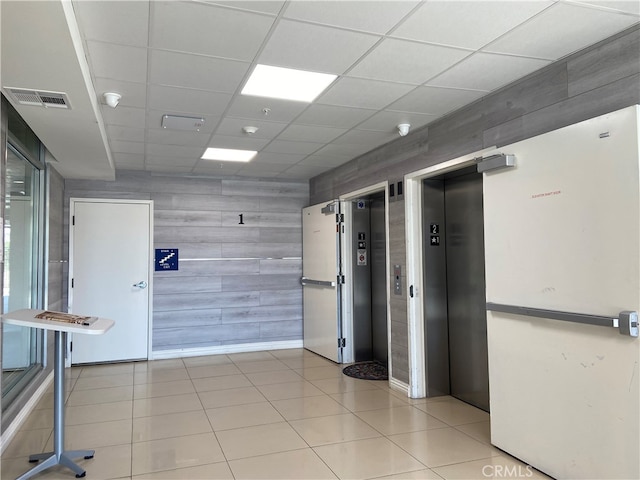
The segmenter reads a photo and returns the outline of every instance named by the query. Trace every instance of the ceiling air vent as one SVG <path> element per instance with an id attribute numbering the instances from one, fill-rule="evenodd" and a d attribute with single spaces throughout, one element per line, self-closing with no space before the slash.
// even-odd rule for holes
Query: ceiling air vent
<path id="1" fill-rule="evenodd" d="M 6 90 L 18 104 L 24 105 L 39 106 L 47 108 L 57 108 L 70 109 L 71 107 L 66 94 L 61 92 L 41 91 L 16 88 L 6 88 Z"/>

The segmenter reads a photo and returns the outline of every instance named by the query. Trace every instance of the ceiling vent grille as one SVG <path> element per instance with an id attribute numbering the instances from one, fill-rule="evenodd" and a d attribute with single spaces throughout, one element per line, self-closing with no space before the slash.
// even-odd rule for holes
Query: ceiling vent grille
<path id="1" fill-rule="evenodd" d="M 14 88 L 6 88 L 6 90 L 18 104 L 25 105 L 38 106 L 48 108 L 55 108 L 70 109 L 71 107 L 66 94 L 61 92 L 42 91 Z"/>

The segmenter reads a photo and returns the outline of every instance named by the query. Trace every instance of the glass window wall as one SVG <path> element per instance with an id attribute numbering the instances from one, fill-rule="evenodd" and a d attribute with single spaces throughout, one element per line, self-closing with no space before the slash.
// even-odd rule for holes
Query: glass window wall
<path id="1" fill-rule="evenodd" d="M 4 268 L 2 280 L 3 313 L 23 308 L 38 308 L 41 304 L 41 244 L 41 220 L 42 197 L 41 176 L 43 172 L 27 158 L 30 149 L 18 146 L 21 142 L 11 140 L 11 127 L 13 122 L 9 118 L 9 138 L 6 150 L 6 166 L 4 174 L 4 221 L 3 225 L 4 245 Z M 44 355 L 44 331 L 37 329 L 2 324 L 2 411 L 10 406 L 12 401 L 42 368 Z"/>

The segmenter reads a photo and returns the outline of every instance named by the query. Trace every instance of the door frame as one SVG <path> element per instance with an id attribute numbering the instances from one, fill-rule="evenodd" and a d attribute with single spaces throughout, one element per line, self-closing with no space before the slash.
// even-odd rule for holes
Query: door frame
<path id="1" fill-rule="evenodd" d="M 476 164 L 479 157 L 497 153 L 496 146 L 484 149 L 404 175 L 405 193 L 405 222 L 407 290 L 413 287 L 413 296 L 407 295 L 408 350 L 409 380 L 409 398 L 425 398 L 427 389 L 427 383 L 425 363 L 426 353 L 424 338 L 425 331 L 424 326 L 423 290 L 424 260 L 422 253 L 424 248 L 423 235 L 422 181 L 428 178 L 437 176 Z"/>
<path id="2" fill-rule="evenodd" d="M 154 228 L 154 204 L 153 200 L 138 200 L 111 198 L 93 198 L 71 197 L 69 207 L 69 225 L 68 229 L 69 249 L 69 269 L 67 281 L 68 287 L 67 310 L 71 312 L 73 304 L 73 288 L 71 288 L 71 281 L 74 277 L 74 266 L 73 261 L 74 255 L 74 241 L 72 229 L 76 203 L 103 203 L 126 204 L 145 204 L 149 206 L 149 258 L 154 259 L 154 240 L 153 236 Z M 148 300 L 147 305 L 148 315 L 147 338 L 147 360 L 153 360 L 152 340 L 153 324 L 153 284 L 154 262 L 152 259 L 148 266 Z M 72 339 L 68 335 L 67 346 L 67 352 L 65 366 L 71 366 L 71 357 L 70 346 Z"/>
<path id="3" fill-rule="evenodd" d="M 351 247 L 351 240 L 353 233 L 351 217 L 351 208 L 344 207 L 344 211 L 343 258 L 343 269 L 345 276 L 342 305 L 343 311 L 343 337 L 347 339 L 347 348 L 343 350 L 343 363 L 353 363 L 355 355 L 353 337 L 354 333 L 353 324 L 353 276 L 354 260 Z M 387 312 L 386 316 L 387 334 L 388 371 L 392 373 L 391 341 L 390 281 L 389 276 L 390 269 L 389 240 L 389 182 L 385 181 L 354 191 L 340 195 L 339 201 L 350 202 L 364 196 L 384 191 L 385 195 L 385 240 L 386 298 Z"/>

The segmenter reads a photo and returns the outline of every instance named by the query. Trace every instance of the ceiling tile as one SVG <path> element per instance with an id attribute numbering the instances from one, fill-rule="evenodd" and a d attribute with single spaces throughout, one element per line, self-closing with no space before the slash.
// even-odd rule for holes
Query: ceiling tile
<path id="1" fill-rule="evenodd" d="M 221 123 L 216 131 L 216 135 L 223 135 L 245 137 L 264 139 L 271 139 L 276 137 L 287 125 L 286 123 L 270 122 L 262 120 L 235 118 L 226 117 Z M 247 126 L 253 126 L 258 128 L 257 132 L 249 135 L 243 132 L 243 128 Z"/>
<path id="2" fill-rule="evenodd" d="M 287 165 L 275 165 L 271 164 L 267 165 L 262 165 L 251 162 L 249 164 L 244 164 L 242 169 L 236 175 L 244 176 L 267 177 L 265 178 L 274 177 L 285 170 L 290 167 Z"/>
<path id="3" fill-rule="evenodd" d="M 376 33 L 385 34 L 420 2 L 416 1 L 365 1 L 324 0 L 320 1 L 307 1 L 289 2 L 283 17 L 293 19 L 309 21 L 334 26 Z"/>
<path id="4" fill-rule="evenodd" d="M 141 1 L 71 0 L 74 9 L 116 168 L 181 174 L 186 172 L 213 177 L 233 175 L 304 180 L 398 138 L 397 124 L 410 123 L 412 133 L 441 116 L 479 99 L 489 91 L 537 69 L 554 59 L 621 31 L 640 19 L 640 3 L 636 0 L 529 0 L 509 1 L 369 0 L 253 1 L 229 0 Z M 87 134 L 96 124 L 87 86 L 77 68 L 78 56 L 68 39 L 69 26 L 59 2 L 3 2 L 3 46 L 3 71 L 13 84 L 25 86 L 36 78 L 39 89 L 67 91 L 74 104 L 70 114 L 57 122 L 42 122 L 52 114 L 44 108 L 38 115 L 43 136 L 60 127 L 73 134 L 54 151 L 64 167 L 65 155 L 92 161 L 95 152 L 105 148 L 98 132 Z M 256 61 L 343 74 L 317 101 L 312 104 L 237 95 Z M 206 146 L 215 143 L 261 151 L 249 165 L 203 161 L 199 158 Z M 205 117 L 201 133 L 161 129 L 162 114 Z M 101 95 L 108 90 L 124 95 L 117 110 L 104 106 Z M 242 134 L 242 126 L 255 125 L 260 130 L 252 136 Z"/>
<path id="5" fill-rule="evenodd" d="M 214 1 L 205 1 L 205 3 L 210 3 L 240 9 L 259 12 L 268 13 L 276 15 L 282 8 L 285 2 L 284 0 L 277 1 L 269 0 L 246 1 L 244 0 Z"/>
<path id="6" fill-rule="evenodd" d="M 122 166 L 126 165 L 129 167 L 143 168 L 145 156 L 141 154 L 115 153 L 114 152 L 113 159 L 117 166 Z"/>
<path id="7" fill-rule="evenodd" d="M 299 124 L 329 126 L 341 128 L 351 128 L 357 125 L 374 114 L 376 110 L 369 110 L 316 104 L 312 104 L 294 121 Z"/>
<path id="8" fill-rule="evenodd" d="M 339 138 L 335 143 L 338 145 L 346 145 L 353 144 L 366 146 L 371 149 L 395 139 L 398 137 L 397 130 L 392 133 L 387 133 L 365 130 L 351 130 L 346 134 Z"/>
<path id="9" fill-rule="evenodd" d="M 317 100 L 317 103 L 344 106 L 375 109 L 381 109 L 411 91 L 414 87 L 409 85 L 397 84 L 373 80 L 344 77 L 338 80 L 330 89 Z"/>
<path id="10" fill-rule="evenodd" d="M 111 141 L 110 144 L 112 152 L 117 153 L 143 154 L 145 149 L 145 142 L 115 141 Z"/>
<path id="11" fill-rule="evenodd" d="M 274 140 L 263 150 L 267 152 L 299 155 L 300 154 L 304 155 L 311 154 L 320 148 L 325 144 L 319 143 L 314 143 L 294 141 Z"/>
<path id="12" fill-rule="evenodd" d="M 480 53 L 475 54 L 456 65 L 441 75 L 430 81 L 428 85 L 489 91 L 496 89 L 545 66 L 552 62 L 550 61 L 511 56 Z"/>
<path id="13" fill-rule="evenodd" d="M 373 130 L 387 132 L 396 131 L 397 124 L 405 123 L 409 123 L 412 129 L 416 129 L 425 125 L 437 118 L 437 115 L 429 115 L 407 112 L 389 111 L 385 110 L 376 114 L 369 119 L 358 126 L 359 130 Z"/>
<path id="14" fill-rule="evenodd" d="M 275 66 L 295 68 L 324 73 L 342 74 L 357 60 L 369 50 L 381 37 L 371 35 L 352 32 L 321 26 L 286 20 L 282 20 L 276 28 L 259 57 L 259 63 Z"/>
<path id="15" fill-rule="evenodd" d="M 386 110 L 392 110 L 406 112 L 411 112 L 434 115 L 443 115 L 475 100 L 485 95 L 485 92 L 466 90 L 448 89 L 437 87 L 422 86 L 417 88 L 405 97 L 389 106 Z"/>
<path id="16" fill-rule="evenodd" d="M 146 108 L 146 95 L 147 87 L 144 83 L 122 82 L 124 81 L 102 78 L 95 78 L 94 81 L 95 90 L 100 102 L 103 102 L 102 94 L 106 92 L 115 92 L 122 95 L 119 106 Z"/>
<path id="17" fill-rule="evenodd" d="M 274 153 L 262 151 L 263 152 L 259 152 L 252 162 L 264 164 L 278 164 L 291 165 L 295 164 L 299 162 L 304 158 L 305 158 L 306 154 L 294 154 Z"/>
<path id="18" fill-rule="evenodd" d="M 636 0 L 566 0 L 570 3 L 576 3 L 616 10 L 623 12 L 631 13 L 636 15 L 640 15 L 640 3 Z"/>
<path id="19" fill-rule="evenodd" d="M 349 72 L 350 76 L 362 77 L 375 79 L 414 84 L 422 84 L 434 76 L 457 62 L 470 55 L 470 51 L 431 45 L 396 39 L 386 39 L 353 68 Z"/>
<path id="20" fill-rule="evenodd" d="M 204 148 L 193 146 L 183 146 L 175 145 L 157 144 L 147 143 L 146 153 L 148 158 L 155 156 L 170 156 L 176 158 L 191 159 L 189 158 L 199 159 L 204 152 Z"/>
<path id="21" fill-rule="evenodd" d="M 305 103 L 250 96 L 238 95 L 232 102 L 228 112 L 228 116 L 232 117 L 261 120 L 266 120 L 276 122 L 290 122 L 300 114 L 309 105 Z M 263 108 L 269 108 L 269 113 L 265 115 Z"/>
<path id="22" fill-rule="evenodd" d="M 576 4 L 557 3 L 529 22 L 515 29 L 486 47 L 484 51 L 528 56 L 549 59 L 558 59 L 588 45 L 593 44 L 637 22 L 638 17 L 608 11 L 601 9 L 590 8 Z M 544 31 L 544 35 L 539 34 Z"/>
<path id="23" fill-rule="evenodd" d="M 193 169 L 193 173 L 204 174 L 202 175 L 220 176 L 233 175 L 240 171 L 244 165 L 236 162 L 224 162 L 205 160 L 200 160 Z"/>
<path id="24" fill-rule="evenodd" d="M 240 137 L 219 135 L 215 134 L 211 139 L 208 145 L 210 147 L 235 149 L 252 150 L 259 151 L 270 142 L 268 139 L 264 139 L 246 136 Z"/>
<path id="25" fill-rule="evenodd" d="M 219 116 L 223 114 L 232 98 L 230 94 L 188 89 L 182 88 L 151 85 L 149 88 L 149 102 L 155 109 L 168 110 L 199 116 L 205 114 L 213 114 Z"/>
<path id="26" fill-rule="evenodd" d="M 151 5 L 151 46 L 157 48 L 202 54 L 248 61 L 252 61 L 274 21 L 274 17 L 194 2 L 167 2 L 153 1 Z"/>
<path id="27" fill-rule="evenodd" d="M 341 129 L 329 127 L 315 126 L 292 124 L 281 133 L 277 139 L 281 140 L 300 141 L 304 142 L 325 143 L 330 142 L 347 131 L 346 129 Z"/>
<path id="28" fill-rule="evenodd" d="M 439 44 L 475 49 L 480 48 L 546 8 L 554 3 L 552 1 L 434 1 L 424 2 L 418 10 L 392 33 L 392 36 L 412 39 Z"/>
<path id="29" fill-rule="evenodd" d="M 189 145 L 201 147 L 205 147 L 209 143 L 210 133 L 202 133 L 155 128 L 147 130 L 147 134 L 146 138 L 149 143 L 167 144 L 178 145 Z"/>
<path id="30" fill-rule="evenodd" d="M 102 113 L 105 123 L 109 125 L 128 127 L 144 128 L 146 116 L 145 113 L 145 109 L 132 107 L 120 106 L 114 109 L 104 105 L 102 107 Z"/>
<path id="31" fill-rule="evenodd" d="M 145 132 L 144 128 L 136 128 L 114 125 L 107 125 L 106 127 L 107 133 L 110 139 L 117 140 L 144 142 L 145 138 Z"/>
<path id="32" fill-rule="evenodd" d="M 148 39 L 148 27 L 149 3 L 141 1 L 119 1 L 115 9 L 113 1 L 83 1 L 73 0 L 73 7 L 78 23 L 87 39 L 136 46 L 146 47 Z"/>
<path id="33" fill-rule="evenodd" d="M 205 56 L 158 50 L 152 50 L 150 54 L 149 82 L 154 84 L 174 86 L 230 93 L 234 93 L 247 72 L 251 64 L 233 60 L 228 60 Z"/>
<path id="34" fill-rule="evenodd" d="M 105 78 L 140 83 L 146 83 L 147 79 L 147 50 L 143 48 L 128 46 L 124 46 L 93 41 L 88 41 L 87 44 L 89 62 L 95 77 L 101 77 Z"/>

